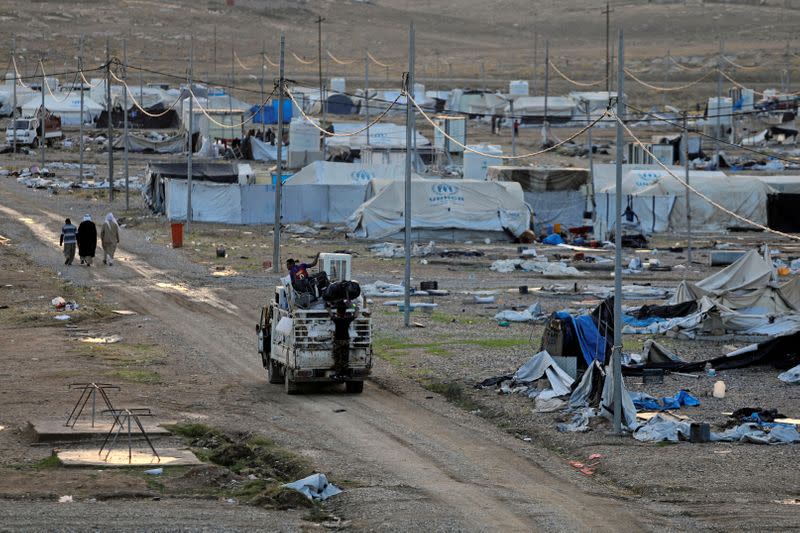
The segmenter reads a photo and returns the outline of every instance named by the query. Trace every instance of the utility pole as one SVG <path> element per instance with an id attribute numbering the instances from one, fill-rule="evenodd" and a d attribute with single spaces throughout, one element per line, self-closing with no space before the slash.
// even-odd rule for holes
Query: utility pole
<path id="1" fill-rule="evenodd" d="M 404 283 L 404 327 L 410 327 L 411 255 L 411 225 L 412 219 L 411 215 L 412 201 L 411 175 L 412 155 L 411 151 L 414 114 L 412 104 L 414 80 L 415 44 L 415 35 L 413 20 L 409 27 L 409 37 L 408 74 L 406 78 L 406 156 L 404 202 L 404 236 L 405 260 Z"/>
<path id="2" fill-rule="evenodd" d="M 187 235 L 191 228 L 191 221 L 193 217 L 192 206 L 193 149 L 194 129 L 193 102 L 194 98 L 193 87 L 193 33 L 190 42 L 190 51 L 188 77 L 189 99 L 189 118 L 188 141 L 187 170 L 187 203 L 186 226 Z"/>
<path id="3" fill-rule="evenodd" d="M 42 172 L 45 167 L 46 157 L 46 130 L 45 126 L 46 118 L 45 95 L 47 81 L 45 77 L 44 61 L 44 57 L 42 54 L 40 62 L 42 70 L 41 97 L 40 122 L 41 140 L 40 144 L 41 146 L 41 161 L 40 172 Z"/>
<path id="4" fill-rule="evenodd" d="M 365 75 L 364 96 L 364 100 L 366 119 L 366 123 L 368 126 L 370 122 L 369 99 L 369 69 L 368 48 L 365 53 L 365 58 L 364 62 L 365 66 Z M 370 129 L 371 128 L 367 127 L 366 132 L 366 143 L 368 147 L 370 144 Z"/>
<path id="5" fill-rule="evenodd" d="M 112 116 L 111 93 L 111 78 L 110 71 L 111 67 L 110 48 L 110 42 L 107 37 L 106 46 L 106 92 L 107 124 L 108 159 L 109 202 L 113 202 L 114 195 L 113 184 L 113 179 L 114 175 L 113 168 L 113 135 Z"/>
<path id="6" fill-rule="evenodd" d="M 17 87 L 19 76 L 16 67 L 16 60 L 15 56 L 16 52 L 16 39 L 12 38 L 12 54 L 14 69 L 14 78 L 12 102 L 12 144 L 13 152 L 15 155 L 17 150 L 16 119 L 17 97 Z"/>
<path id="7" fill-rule="evenodd" d="M 264 124 L 265 120 L 264 109 L 265 104 L 264 95 L 264 86 L 265 64 L 265 44 L 262 40 L 261 65 L 260 92 L 260 104 L 259 109 L 261 128 L 261 132 L 264 133 Z"/>
<path id="8" fill-rule="evenodd" d="M 592 216 L 594 219 L 596 211 L 596 197 L 593 162 L 593 141 L 592 132 L 593 128 L 589 126 L 588 133 L 588 147 L 589 169 L 592 193 L 591 194 Z M 590 100 L 586 99 L 584 102 L 586 113 L 587 127 L 591 122 Z"/>
<path id="9" fill-rule="evenodd" d="M 623 90 L 624 86 L 624 43 L 622 30 L 619 31 L 618 79 L 616 142 L 615 224 L 615 277 L 614 306 L 614 342 L 612 356 L 614 390 L 613 391 L 613 429 L 615 433 L 620 434 L 622 430 L 622 376 L 621 367 L 622 345 L 622 235 L 621 227 L 622 195 L 622 169 L 624 136 L 621 121 L 624 114 Z"/>
<path id="10" fill-rule="evenodd" d="M 285 37 L 282 32 L 280 40 L 279 77 L 277 90 L 278 94 L 278 126 L 276 158 L 276 166 L 277 172 L 275 186 L 274 212 L 273 243 L 273 273 L 280 273 L 281 221 L 282 165 L 283 131 L 283 108 L 285 85 L 284 75 L 285 63 Z"/>
<path id="11" fill-rule="evenodd" d="M 213 73 L 216 79 L 217 69 L 217 28 L 216 23 L 213 27 Z"/>
<path id="12" fill-rule="evenodd" d="M 687 113 L 683 112 L 683 130 L 684 144 L 683 149 L 685 172 L 686 192 L 685 190 L 686 212 L 687 238 L 687 260 L 688 266 L 691 266 L 692 258 L 691 222 L 691 214 L 690 195 L 689 182 L 690 178 L 689 165 L 689 130 L 687 126 Z"/>
<path id="13" fill-rule="evenodd" d="M 233 40 L 231 43 L 231 63 L 230 82 L 230 86 L 227 91 L 229 98 L 229 113 L 232 117 L 232 89 L 235 84 L 234 82 L 235 78 L 235 50 Z M 233 131 L 231 128 L 231 134 Z"/>
<path id="14" fill-rule="evenodd" d="M 716 136 L 717 169 L 719 167 L 720 161 L 721 144 L 720 139 L 722 138 L 721 115 L 722 74 L 724 47 L 723 38 L 720 35 L 719 40 L 719 45 L 717 86 L 716 125 Z"/>
<path id="15" fill-rule="evenodd" d="M 85 76 L 83 74 L 83 56 L 84 36 L 82 33 L 80 40 L 79 49 L 79 65 L 81 90 L 80 91 L 80 114 L 79 137 L 79 182 L 82 182 L 84 175 L 84 95 L 85 89 L 83 80 Z"/>
<path id="16" fill-rule="evenodd" d="M 129 191 L 130 187 L 129 182 L 128 138 L 128 98 L 127 75 L 127 40 L 123 38 L 123 68 L 122 77 L 124 85 L 123 92 L 123 113 L 124 111 L 123 125 L 124 135 L 123 133 L 124 145 L 123 153 L 124 155 L 124 167 L 125 189 L 125 200 L 126 210 L 130 210 L 130 204 Z"/>
<path id="17" fill-rule="evenodd" d="M 516 156 L 516 129 L 514 126 L 515 121 L 514 110 L 514 100 L 510 96 L 509 103 L 509 110 L 511 123 L 512 139 L 512 156 Z"/>
<path id="18" fill-rule="evenodd" d="M 549 78 L 549 69 L 550 65 L 549 54 L 549 41 L 546 41 L 545 46 L 545 83 L 544 106 L 543 135 L 543 145 L 548 145 L 548 131 L 549 127 L 548 118 Z"/>
<path id="19" fill-rule="evenodd" d="M 606 89 L 606 93 L 610 92 L 610 84 L 611 78 L 610 74 L 611 70 L 610 53 L 610 13 L 614 10 L 610 8 L 610 5 L 607 1 L 605 10 L 601 11 L 601 14 L 605 14 L 606 18 Z"/>
<path id="20" fill-rule="evenodd" d="M 480 67 L 480 73 L 482 82 L 482 86 L 483 92 L 486 92 L 487 90 L 486 78 L 485 73 L 485 62 L 481 60 Z"/>
<path id="21" fill-rule="evenodd" d="M 327 107 L 325 104 L 325 87 L 322 82 L 322 24 L 326 20 L 320 16 L 317 16 L 317 58 L 319 62 L 319 94 L 320 104 L 322 104 L 322 121 L 325 122 L 325 108 Z"/>
<path id="22" fill-rule="evenodd" d="M 534 31 L 534 47 L 533 68 L 533 72 L 531 84 L 531 94 L 536 95 L 536 83 L 538 72 L 538 33 Z"/>

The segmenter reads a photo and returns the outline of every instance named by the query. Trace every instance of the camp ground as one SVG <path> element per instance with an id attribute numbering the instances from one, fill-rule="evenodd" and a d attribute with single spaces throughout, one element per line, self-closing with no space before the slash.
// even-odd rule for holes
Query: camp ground
<path id="1" fill-rule="evenodd" d="M 784 0 L 708 2 L 448 2 L 208 0 L 75 2 L 7 0 L 0 10 L 0 240 L 0 513 L 3 530 L 534 531 L 785 531 L 797 527 L 800 428 L 800 153 L 797 128 L 800 4 Z"/>

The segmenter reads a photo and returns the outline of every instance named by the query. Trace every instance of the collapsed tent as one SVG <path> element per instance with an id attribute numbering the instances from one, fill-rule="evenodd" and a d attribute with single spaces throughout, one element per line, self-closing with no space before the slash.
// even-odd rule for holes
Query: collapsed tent
<path id="1" fill-rule="evenodd" d="M 490 234 L 507 239 L 517 237 L 528 229 L 530 220 L 529 208 L 525 203 L 521 187 L 518 183 L 463 180 L 411 180 L 412 207 L 411 226 L 415 238 L 455 239 L 477 234 Z M 383 188 L 358 208 L 348 220 L 349 231 L 355 236 L 370 239 L 398 238 L 404 231 L 404 182 L 394 181 Z"/>
<path id="2" fill-rule="evenodd" d="M 629 203 L 636 214 L 643 232 L 654 233 L 686 231 L 686 186 L 664 170 L 631 170 L 623 177 L 622 192 L 626 197 L 625 203 Z M 767 225 L 767 197 L 773 190 L 760 180 L 746 180 L 724 176 L 711 177 L 697 175 L 690 178 L 691 186 L 720 206 L 758 224 Z M 729 228 L 752 227 L 711 204 L 704 199 L 692 193 L 691 200 L 692 228 L 702 231 L 723 231 Z M 596 197 L 598 221 L 602 221 L 608 229 L 613 230 L 615 215 L 614 211 L 616 188 L 614 184 L 598 190 Z"/>
<path id="3" fill-rule="evenodd" d="M 586 206 L 586 196 L 585 187 L 589 182 L 589 170 L 580 168 L 552 168 L 505 166 L 489 166 L 486 179 L 496 181 L 511 181 L 519 183 L 522 187 L 526 203 L 530 206 L 533 213 L 535 230 L 539 233 L 547 225 L 559 223 L 566 227 L 574 227 L 582 225 Z"/>

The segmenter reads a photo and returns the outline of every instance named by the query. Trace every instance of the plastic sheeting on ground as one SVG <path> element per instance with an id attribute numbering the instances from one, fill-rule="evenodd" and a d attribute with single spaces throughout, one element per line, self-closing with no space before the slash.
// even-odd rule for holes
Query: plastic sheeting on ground
<path id="1" fill-rule="evenodd" d="M 660 402 L 653 397 L 645 393 L 639 392 L 633 392 L 629 393 L 632 401 L 637 410 L 669 410 L 678 409 L 684 406 L 696 406 L 700 405 L 700 401 L 696 398 L 692 396 L 685 390 L 681 390 L 672 397 L 665 397 L 661 398 Z"/>
<path id="2" fill-rule="evenodd" d="M 378 280 L 370 284 L 361 285 L 362 294 L 367 297 L 397 297 L 402 296 L 406 293 L 403 284 L 392 284 Z"/>
<path id="3" fill-rule="evenodd" d="M 574 381 L 552 358 L 548 352 L 543 350 L 535 355 L 516 371 L 512 378 L 515 382 L 522 383 L 531 383 L 546 375 L 550 383 L 552 393 L 546 390 L 539 393 L 538 397 L 545 398 L 570 394 L 570 389 Z"/>
<path id="4" fill-rule="evenodd" d="M 538 260 L 528 260 L 518 259 L 498 260 L 494 261 L 490 267 L 490 270 L 502 273 L 507 273 L 519 269 L 526 272 L 536 272 L 541 274 L 545 277 L 557 277 L 564 276 L 568 277 L 579 276 L 583 276 L 586 274 L 577 269 L 560 262 L 549 262 L 540 257 Z"/>
<path id="5" fill-rule="evenodd" d="M 498 312 L 494 317 L 495 320 L 503 320 L 511 322 L 529 322 L 538 319 L 543 318 L 545 315 L 542 310 L 540 304 L 534 303 L 526 309 L 522 311 L 506 310 Z"/>
<path id="6" fill-rule="evenodd" d="M 711 441 L 718 442 L 736 442 L 762 444 L 795 443 L 800 442 L 800 434 L 794 426 L 790 425 L 776 424 L 769 427 L 755 423 L 746 423 L 720 433 L 711 432 Z"/>
<path id="7" fill-rule="evenodd" d="M 634 439 L 644 442 L 659 442 L 663 441 L 674 442 L 678 442 L 681 438 L 688 440 L 690 433 L 690 424 L 687 422 L 679 421 L 661 414 L 657 414 L 633 432 Z"/>
<path id="8" fill-rule="evenodd" d="M 333 484 L 329 483 L 325 475 L 320 473 L 316 473 L 294 482 L 282 485 L 287 488 L 292 489 L 303 494 L 309 499 L 323 501 L 344 491 Z"/>
<path id="9" fill-rule="evenodd" d="M 565 423 L 559 423 L 556 427 L 559 432 L 572 432 L 583 433 L 589 431 L 589 423 L 591 418 L 597 415 L 597 410 L 590 407 L 584 407 L 574 412 L 570 421 Z"/>
<path id="10" fill-rule="evenodd" d="M 613 373 L 607 369 L 603 387 L 601 406 L 601 414 L 610 420 L 613 420 L 614 410 L 615 410 L 613 393 L 614 389 L 614 377 Z M 624 379 L 621 384 L 622 410 L 622 426 L 632 431 L 638 426 L 636 418 L 636 410 L 630 397 L 624 385 Z"/>
<path id="11" fill-rule="evenodd" d="M 574 317 L 568 312 L 563 311 L 553 314 L 558 319 L 571 322 L 583 356 L 588 366 L 591 365 L 592 361 L 597 360 L 602 363 L 605 361 L 606 349 L 606 339 L 599 332 L 595 323 L 590 315 L 581 315 Z"/>
<path id="12" fill-rule="evenodd" d="M 788 384 L 800 384 L 800 364 L 778 375 L 778 379 Z"/>

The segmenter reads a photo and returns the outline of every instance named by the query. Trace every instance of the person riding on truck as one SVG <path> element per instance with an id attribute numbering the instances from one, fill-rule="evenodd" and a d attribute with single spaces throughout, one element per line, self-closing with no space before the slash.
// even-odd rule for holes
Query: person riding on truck
<path id="1" fill-rule="evenodd" d="M 356 316 L 347 316 L 347 306 L 344 301 L 338 303 L 335 314 L 331 313 L 331 320 L 335 327 L 333 341 L 334 376 L 331 378 L 343 380 L 347 378 L 346 374 L 348 370 L 349 362 L 350 340 L 349 328 Z"/>
<path id="2" fill-rule="evenodd" d="M 286 266 L 291 278 L 292 286 L 297 290 L 303 291 L 303 287 L 307 285 L 307 281 L 309 277 L 308 269 L 317 265 L 319 258 L 319 252 L 311 263 L 299 263 L 294 259 L 289 258 L 286 262 Z"/>

